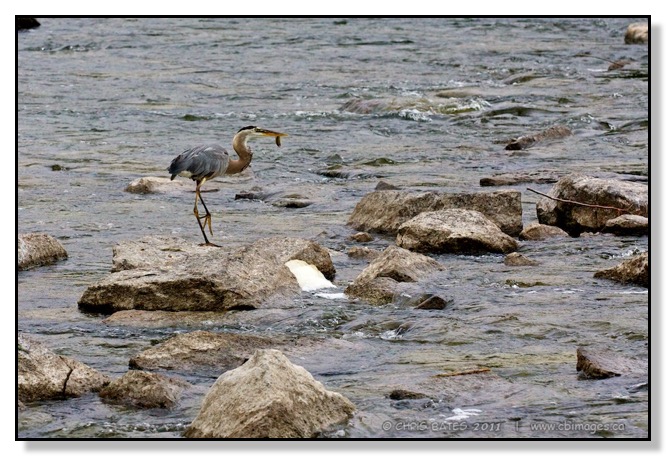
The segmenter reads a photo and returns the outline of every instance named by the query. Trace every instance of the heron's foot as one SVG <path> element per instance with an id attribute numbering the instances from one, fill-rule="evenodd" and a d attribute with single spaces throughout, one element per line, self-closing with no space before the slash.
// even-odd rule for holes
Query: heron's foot
<path id="1" fill-rule="evenodd" d="M 198 245 L 200 246 L 209 247 L 216 247 L 220 248 L 222 247 L 218 245 L 213 243 L 207 242 L 206 243 L 202 243 Z"/>

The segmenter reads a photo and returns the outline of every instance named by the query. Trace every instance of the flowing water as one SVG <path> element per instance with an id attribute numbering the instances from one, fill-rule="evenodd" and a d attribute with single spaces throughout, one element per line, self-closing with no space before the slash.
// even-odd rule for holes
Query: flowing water
<path id="1" fill-rule="evenodd" d="M 104 324 L 103 316 L 80 313 L 76 304 L 85 289 L 109 273 L 114 244 L 151 234 L 179 236 L 197 243 L 201 235 L 192 214 L 192 191 L 136 195 L 123 190 L 132 180 L 144 176 L 165 176 L 169 161 L 185 148 L 213 141 L 229 147 L 234 132 L 250 124 L 288 133 L 279 149 L 269 140 L 256 140 L 250 175 L 220 179 L 206 184 L 215 233 L 212 241 L 234 247 L 274 234 L 311 238 L 332 250 L 337 272 L 335 283 L 341 291 L 368 263 L 347 257 L 352 229 L 345 225 L 356 203 L 382 180 L 411 191 L 480 192 L 479 179 L 503 172 L 576 172 L 646 181 L 648 172 L 648 47 L 623 44 L 623 34 L 631 19 L 336 19 L 43 19 L 41 28 L 18 34 L 18 232 L 46 232 L 58 238 L 70 255 L 66 262 L 18 273 L 18 329 L 37 338 L 58 353 L 73 357 L 115 378 L 127 371 L 128 358 L 176 333 L 201 328 L 145 328 Z M 648 360 L 648 291 L 593 278 L 593 273 L 649 248 L 647 237 L 592 236 L 522 243 L 521 252 L 541 263 L 536 267 L 508 268 L 500 255 L 435 255 L 449 269 L 424 289 L 445 294 L 452 301 L 444 310 L 416 310 L 393 304 L 380 307 L 306 291 L 279 319 L 221 324 L 203 328 L 215 331 L 245 331 L 258 334 L 285 333 L 328 338 L 354 348 L 337 352 L 334 348 L 295 359 L 330 389 L 343 393 L 359 408 L 350 423 L 328 437 L 563 437 L 647 437 L 649 390 L 635 385 L 648 380 L 644 374 L 599 381 L 577 380 L 575 348 L 581 345 L 644 361 Z M 184 376 L 195 385 L 174 410 L 138 410 L 105 404 L 94 394 L 75 399 L 30 404 L 19 416 L 18 435 L 23 438 L 177 438 L 194 417 L 204 394 L 215 378 Z M 516 153 L 503 150 L 509 139 L 543 130 L 553 125 L 567 125 L 575 135 Z M 235 199 L 236 194 L 253 189 L 281 195 L 296 195 L 313 203 L 304 208 L 287 208 L 256 200 Z M 493 380 L 460 379 L 461 390 L 435 376 L 440 373 L 490 367 Z M 547 192 L 552 184 L 521 184 L 524 225 L 536 220 L 536 196 L 525 187 Z M 394 386 L 431 391 L 429 400 L 393 400 L 386 397 Z M 633 71 L 606 71 L 609 61 L 632 60 Z M 389 237 L 377 236 L 368 246 L 380 249 L 395 241 Z"/>

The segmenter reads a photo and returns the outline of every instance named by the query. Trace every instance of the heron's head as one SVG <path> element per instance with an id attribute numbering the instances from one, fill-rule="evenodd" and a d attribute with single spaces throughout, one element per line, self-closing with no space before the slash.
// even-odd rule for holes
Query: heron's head
<path id="1" fill-rule="evenodd" d="M 288 136 L 287 134 L 264 129 L 254 126 L 247 126 L 242 128 L 238 131 L 237 135 L 244 139 L 248 139 L 262 137 L 272 137 L 276 138 L 276 144 L 280 147 L 280 138 Z"/>

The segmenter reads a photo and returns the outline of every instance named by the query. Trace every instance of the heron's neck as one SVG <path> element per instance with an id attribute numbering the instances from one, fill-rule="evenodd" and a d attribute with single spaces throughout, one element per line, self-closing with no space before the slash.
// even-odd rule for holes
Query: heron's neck
<path id="1" fill-rule="evenodd" d="M 248 167 L 252 159 L 252 152 L 250 148 L 247 144 L 247 139 L 244 137 L 235 137 L 233 143 L 233 147 L 239 158 L 237 159 L 231 159 L 225 174 L 233 174 L 240 173 Z"/>

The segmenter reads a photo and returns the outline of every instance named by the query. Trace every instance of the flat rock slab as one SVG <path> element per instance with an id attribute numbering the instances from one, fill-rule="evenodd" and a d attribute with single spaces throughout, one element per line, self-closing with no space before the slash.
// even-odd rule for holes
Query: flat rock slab
<path id="1" fill-rule="evenodd" d="M 110 313 L 122 310 L 213 311 L 288 306 L 292 305 L 292 298 L 300 293 L 298 282 L 285 263 L 291 260 L 300 260 L 317 267 L 328 280 L 334 278 L 335 272 L 328 250 L 311 241 L 296 238 L 276 237 L 263 239 L 237 250 L 194 245 L 177 238 L 150 237 L 121 243 L 114 248 L 113 272 L 99 282 L 87 288 L 78 303 L 80 309 L 93 312 Z"/>
<path id="2" fill-rule="evenodd" d="M 326 390 L 322 384 L 314 379 L 310 373 L 302 367 L 292 364 L 286 356 L 277 350 L 258 350 L 245 364 L 220 376 L 204 398 L 200 412 L 184 434 L 187 438 L 312 438 L 328 428 L 346 422 L 353 414 L 355 407 L 350 401 L 340 394 Z"/>
<path id="3" fill-rule="evenodd" d="M 560 176 L 552 172 L 521 172 L 519 173 L 503 173 L 494 175 L 480 179 L 480 186 L 484 187 L 489 186 L 503 186 L 514 185 L 524 183 L 537 183 L 541 184 L 557 182 Z"/>
<path id="4" fill-rule="evenodd" d="M 605 225 L 604 231 L 618 235 L 631 236 L 641 236 L 649 234 L 649 218 L 638 215 L 633 215 L 625 214 L 607 221 Z"/>
<path id="5" fill-rule="evenodd" d="M 548 196 L 564 201 L 558 201 L 542 197 L 537 203 L 536 209 L 539 222 L 543 224 L 558 226 L 573 236 L 577 236 L 583 232 L 598 232 L 605 228 L 608 221 L 624 214 L 618 208 L 628 214 L 633 214 L 648 217 L 648 185 L 636 182 L 631 182 L 615 179 L 604 179 L 578 174 L 571 174 L 560 179 L 548 193 Z M 571 201 L 585 205 L 576 204 L 566 201 Z"/>
<path id="6" fill-rule="evenodd" d="M 131 370 L 121 377 L 111 382 L 101 390 L 99 394 L 103 401 L 109 403 L 127 405 L 139 408 L 172 408 L 178 403 L 181 393 L 189 384 L 182 380 L 171 378 L 155 373 Z"/>
<path id="7" fill-rule="evenodd" d="M 501 231 L 495 223 L 478 211 L 462 209 L 446 209 L 432 212 L 423 212 L 399 227 L 396 242 L 398 246 L 410 250 L 426 253 L 449 253 L 476 254 L 489 252 L 500 253 L 508 253 L 514 251 L 519 247 L 516 240 Z"/>
<path id="8" fill-rule="evenodd" d="M 272 348 L 285 341 L 251 335 L 231 333 L 218 333 L 206 331 L 195 331 L 183 334 L 179 334 L 131 358 L 128 365 L 132 368 L 146 370 L 164 370 L 182 373 L 193 373 L 215 377 L 228 370 L 233 369 L 241 365 L 259 348 Z"/>
<path id="9" fill-rule="evenodd" d="M 465 193 L 457 194 L 430 192 L 421 193 L 396 190 L 373 191 L 362 198 L 353 211 L 348 222 L 354 229 L 360 231 L 377 232 L 391 234 L 396 234 L 401 225 L 423 212 L 427 212 L 453 208 L 475 210 L 483 214 L 491 220 L 505 233 L 511 236 L 517 236 L 522 229 L 522 215 L 521 192 L 512 190 L 503 190 L 492 192 Z"/>
<path id="10" fill-rule="evenodd" d="M 424 255 L 395 246 L 390 246 L 371 262 L 345 290 L 345 294 L 365 300 L 372 304 L 383 305 L 393 301 L 400 288 L 400 284 L 416 283 L 428 278 L 433 274 L 446 268 L 435 260 Z"/>
<path id="11" fill-rule="evenodd" d="M 18 361 L 18 399 L 24 403 L 41 400 L 64 399 L 70 397 L 78 397 L 86 393 L 99 390 L 110 381 L 109 377 L 78 361 L 68 357 L 57 355 L 42 344 L 27 336 L 19 334 L 17 339 Z"/>
<path id="12" fill-rule="evenodd" d="M 25 270 L 40 266 L 52 264 L 68 257 L 67 253 L 63 246 L 52 236 L 42 233 L 18 234 L 17 257 L 18 257 L 17 264 L 19 270 Z"/>
<path id="13" fill-rule="evenodd" d="M 535 134 L 525 135 L 510 141 L 505 148 L 507 150 L 520 150 L 528 148 L 540 142 L 564 138 L 572 135 L 573 133 L 567 126 L 557 125 Z"/>
<path id="14" fill-rule="evenodd" d="M 577 360 L 576 369 L 579 374 L 579 379 L 602 379 L 624 375 L 631 375 L 642 376 L 647 375 L 647 363 L 636 360 L 626 358 L 620 355 L 608 352 L 602 352 L 597 350 L 579 347 L 577 349 Z"/>
<path id="15" fill-rule="evenodd" d="M 649 288 L 650 281 L 649 270 L 649 252 L 644 252 L 636 256 L 623 262 L 616 266 L 596 272 L 593 277 L 613 280 L 625 284 L 635 284 Z"/>

